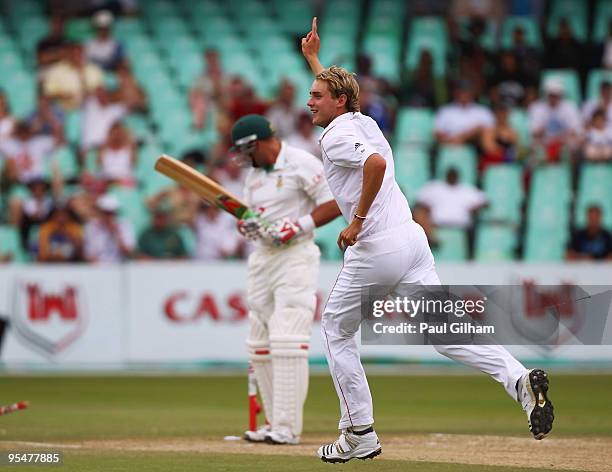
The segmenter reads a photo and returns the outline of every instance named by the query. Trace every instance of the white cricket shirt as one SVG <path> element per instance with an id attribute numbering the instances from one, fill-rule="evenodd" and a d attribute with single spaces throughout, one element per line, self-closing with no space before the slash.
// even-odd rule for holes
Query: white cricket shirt
<path id="1" fill-rule="evenodd" d="M 260 168 L 251 168 L 246 176 L 244 197 L 247 204 L 250 208 L 258 211 L 265 220 L 272 222 L 285 218 L 295 221 L 300 217 L 311 213 L 316 207 L 334 199 L 330 191 L 324 176 L 323 165 L 319 159 L 307 152 L 282 142 L 281 149 L 274 166 L 270 172 Z M 301 239 L 313 238 L 313 232 L 302 235 Z"/>
<path id="2" fill-rule="evenodd" d="M 360 234 L 362 237 L 399 226 L 411 221 L 412 217 L 408 203 L 395 180 L 394 163 L 391 147 L 378 126 L 373 119 L 358 112 L 349 112 L 336 117 L 324 130 L 320 139 L 324 169 L 327 181 L 345 219 L 350 222 L 355 214 L 362 190 L 363 166 L 368 157 L 375 153 L 380 155 L 386 160 L 386 169 L 381 187 L 372 204 Z"/>

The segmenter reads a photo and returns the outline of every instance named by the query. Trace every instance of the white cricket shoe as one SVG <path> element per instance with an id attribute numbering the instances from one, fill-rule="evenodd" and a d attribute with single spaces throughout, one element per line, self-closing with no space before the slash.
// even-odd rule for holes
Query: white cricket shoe
<path id="1" fill-rule="evenodd" d="M 322 461 L 332 463 L 344 463 L 354 458 L 363 460 L 368 459 L 372 459 L 380 454 L 382 450 L 379 440 L 373 428 L 371 426 L 364 431 L 354 432 L 349 429 L 343 429 L 339 437 L 335 442 L 321 446 L 318 450 L 318 456 Z"/>
<path id="2" fill-rule="evenodd" d="M 269 430 L 265 435 L 265 442 L 269 444 L 280 445 L 297 445 L 300 441 L 300 437 L 293 434 L 290 431 L 282 429 L 284 430 Z"/>
<path id="3" fill-rule="evenodd" d="M 267 424 L 260 427 L 254 431 L 249 430 L 244 433 L 244 439 L 251 442 L 264 442 L 266 435 L 270 430 L 270 425 Z"/>
<path id="4" fill-rule="evenodd" d="M 528 418 L 529 429 L 537 440 L 541 440 L 551 431 L 554 419 L 554 409 L 552 403 L 548 398 L 547 393 L 549 387 L 549 383 L 547 373 L 540 369 L 533 369 L 526 373 L 518 382 L 518 398 Z"/>

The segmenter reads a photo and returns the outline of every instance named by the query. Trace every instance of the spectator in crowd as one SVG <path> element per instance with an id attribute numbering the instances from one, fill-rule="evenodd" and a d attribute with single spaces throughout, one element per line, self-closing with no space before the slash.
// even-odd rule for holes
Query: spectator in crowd
<path id="1" fill-rule="evenodd" d="M 433 56 L 429 50 L 423 49 L 420 54 L 417 66 L 414 71 L 408 71 L 405 79 L 402 84 L 402 92 L 403 100 L 408 106 L 415 107 L 421 107 L 436 108 L 443 105 L 447 100 L 447 93 L 445 80 L 441 77 L 435 76 L 433 65 Z"/>
<path id="2" fill-rule="evenodd" d="M 362 82 L 360 85 L 360 110 L 363 114 L 371 117 L 376 122 L 383 133 L 390 133 L 391 129 L 390 118 L 389 113 L 382 98 L 377 94 L 376 87 L 370 82 Z"/>
<path id="3" fill-rule="evenodd" d="M 509 52 L 511 52 L 518 62 L 527 82 L 536 84 L 539 82 L 541 67 L 541 59 L 538 50 L 534 47 L 527 44 L 525 32 L 521 26 L 518 26 L 513 29 L 512 36 L 512 46 Z M 528 88 L 526 97 L 528 106 L 530 99 L 530 91 L 535 92 L 535 99 L 537 96 L 537 89 Z"/>
<path id="4" fill-rule="evenodd" d="M 53 193 L 51 190 L 51 184 L 43 175 L 33 175 L 27 183 L 28 194 L 24 197 L 13 197 L 9 203 L 9 222 L 14 226 L 19 228 L 20 234 L 21 244 L 24 249 L 28 249 L 31 229 L 41 224 L 47 220 L 54 205 L 54 201 L 59 195 L 60 188 L 57 179 L 55 179 Z"/>
<path id="5" fill-rule="evenodd" d="M 454 95 L 454 102 L 444 106 L 436 113 L 434 124 L 434 132 L 436 141 L 440 144 L 465 144 L 470 143 L 479 144 L 482 138 L 483 131 L 494 126 L 494 118 L 491 112 L 486 108 L 474 102 L 474 90 L 471 84 L 465 81 L 461 81 L 455 86 Z"/>
<path id="6" fill-rule="evenodd" d="M 45 135 L 50 135 L 54 137 L 57 143 L 64 143 L 64 112 L 58 105 L 54 104 L 44 94 L 39 94 L 37 100 L 37 107 L 29 116 L 28 121 L 33 134 L 36 135 L 40 134 Z"/>
<path id="7" fill-rule="evenodd" d="M 16 121 L 16 119 L 12 116 L 6 96 L 4 92 L 0 90 L 0 142 L 5 139 L 11 136 L 13 132 Z"/>
<path id="8" fill-rule="evenodd" d="M 192 225 L 198 212 L 200 205 L 200 198 L 193 192 L 182 186 L 176 185 L 176 186 L 162 190 L 148 199 L 146 203 L 151 213 L 156 208 L 163 203 L 169 205 L 171 209 L 174 221 L 178 225 Z M 194 167 L 198 164 L 202 164 L 205 160 L 205 156 L 199 151 L 191 151 L 182 156 L 182 161 L 189 166 Z"/>
<path id="9" fill-rule="evenodd" d="M 93 91 L 104 83 L 103 69 L 93 63 L 87 62 L 81 44 L 73 43 L 63 46 L 63 60 L 51 66 L 46 73 L 42 83 L 43 93 L 56 102 L 65 110 L 73 110 L 79 107 L 87 94 Z"/>
<path id="10" fill-rule="evenodd" d="M 612 259 L 612 236 L 610 232 L 603 227 L 601 222 L 602 212 L 600 207 L 596 205 L 590 205 L 587 210 L 587 224 L 585 228 L 575 231 L 572 236 L 566 255 L 566 259 L 571 261 L 582 260 L 597 260 Z"/>
<path id="11" fill-rule="evenodd" d="M 536 88 L 536 84 L 530 81 L 528 76 L 521 68 L 514 54 L 508 51 L 502 51 L 498 58 L 498 65 L 496 73 L 489 79 L 489 95 L 492 103 L 504 103 L 512 107 L 520 107 L 524 106 L 528 87 Z"/>
<path id="12" fill-rule="evenodd" d="M 493 108 L 495 119 L 495 125 L 491 128 L 487 128 L 483 133 L 481 147 L 483 151 L 483 155 L 479 165 L 482 172 L 488 165 L 493 164 L 512 162 L 517 159 L 518 135 L 509 122 L 509 109 L 506 105 L 502 103 Z"/>
<path id="13" fill-rule="evenodd" d="M 60 15 L 51 16 L 50 23 L 50 29 L 49 34 L 37 43 L 37 59 L 39 70 L 43 76 L 51 65 L 62 60 L 63 58 L 63 49 L 67 41 L 64 32 L 64 20 Z"/>
<path id="14" fill-rule="evenodd" d="M 97 216 L 85 226 L 84 239 L 84 252 L 86 260 L 90 262 L 111 263 L 117 263 L 129 259 L 135 247 L 135 239 L 132 225 L 129 221 L 118 218 L 117 213 L 120 206 L 119 202 L 115 196 L 106 194 L 99 197 L 96 202 Z"/>
<path id="15" fill-rule="evenodd" d="M 117 72 L 118 88 L 115 92 L 111 94 L 111 101 L 125 104 L 131 111 L 138 112 L 146 112 L 148 109 L 147 98 L 146 94 L 133 75 L 130 67 L 127 62 L 122 62 L 118 67 Z"/>
<path id="16" fill-rule="evenodd" d="M 564 98 L 565 87 L 562 81 L 558 77 L 548 77 L 544 85 L 545 98 L 530 105 L 528 109 L 528 124 L 536 147 L 542 147 L 547 161 L 558 161 L 563 150 L 576 151 L 582 131 L 582 123 L 578 109 L 574 103 Z"/>
<path id="17" fill-rule="evenodd" d="M 190 104 L 192 112 L 194 126 L 198 129 L 203 128 L 206 124 L 206 118 L 211 105 L 218 104 L 222 102 L 226 93 L 225 83 L 227 79 L 223 71 L 220 58 L 218 52 L 213 49 L 207 49 L 204 54 L 204 71 L 196 80 L 190 92 Z"/>
<path id="18" fill-rule="evenodd" d="M 33 176 L 38 176 L 45 173 L 50 157 L 58 144 L 55 137 L 43 135 L 33 135 L 30 125 L 26 121 L 21 121 L 16 123 L 13 136 L 0 142 L 0 152 L 5 156 L 8 175 L 10 180 L 26 184 Z"/>
<path id="19" fill-rule="evenodd" d="M 139 259 L 179 259 L 186 258 L 188 254 L 181 236 L 179 232 L 175 226 L 171 224 L 171 215 L 172 207 L 167 202 L 163 202 L 154 208 L 151 226 L 145 229 L 141 234 L 138 241 L 139 253 Z"/>
<path id="20" fill-rule="evenodd" d="M 470 82 L 473 90 L 474 96 L 479 97 L 485 89 L 485 74 L 482 72 L 487 70 L 490 62 L 490 56 L 482 44 L 486 26 L 484 18 L 477 16 L 470 18 L 468 26 L 468 37 L 459 39 L 458 44 L 459 48 L 458 69 L 459 76 Z"/>
<path id="21" fill-rule="evenodd" d="M 312 122 L 312 116 L 309 112 L 303 111 L 298 117 L 296 131 L 287 138 L 287 142 L 291 145 L 304 150 L 320 158 L 321 158 L 321 147 L 318 142 L 320 134 L 316 129 Z"/>
<path id="22" fill-rule="evenodd" d="M 587 100 L 582 107 L 582 116 L 585 123 L 588 123 L 596 110 L 601 109 L 604 111 L 606 122 L 612 126 L 612 82 L 605 80 L 600 83 L 600 96 L 596 99 Z"/>
<path id="23" fill-rule="evenodd" d="M 236 159 L 226 159 L 213 170 L 211 174 L 213 179 L 220 183 L 225 188 L 238 197 L 242 197 L 244 189 L 244 183 L 246 176 L 245 168 L 238 163 Z"/>
<path id="24" fill-rule="evenodd" d="M 137 146 L 127 129 L 120 122 L 116 122 L 110 128 L 107 139 L 99 149 L 97 163 L 103 178 L 109 183 L 130 186 L 135 186 L 135 178 L 134 174 L 137 158 Z"/>
<path id="25" fill-rule="evenodd" d="M 566 18 L 562 18 L 559 23 L 559 28 L 557 36 L 549 40 L 546 45 L 545 64 L 547 68 L 556 69 L 572 69 L 582 72 L 585 55 L 585 51 L 582 43 L 575 38 L 569 22 Z"/>
<path id="26" fill-rule="evenodd" d="M 234 122 L 243 116 L 250 114 L 254 114 L 265 115 L 269 107 L 267 103 L 258 98 L 252 86 L 246 83 L 240 78 L 234 77 L 231 83 L 231 96 L 228 108 L 229 118 Z"/>
<path id="27" fill-rule="evenodd" d="M 79 262 L 83 260 L 83 226 L 76 221 L 69 207 L 66 203 L 58 203 L 53 209 L 47 221 L 41 225 L 39 235 L 39 243 L 38 262 L 59 263 Z"/>
<path id="28" fill-rule="evenodd" d="M 584 158 L 589 161 L 605 161 L 612 162 L 612 128 L 606 119 L 606 112 L 602 109 L 597 109 L 593 114 L 588 127 L 582 147 L 582 153 Z"/>
<path id="29" fill-rule="evenodd" d="M 417 203 L 427 209 L 432 223 L 437 227 L 451 227 L 463 229 L 468 229 L 473 223 L 473 216 L 482 208 L 487 205 L 486 195 L 476 187 L 459 183 L 459 175 L 456 168 L 451 167 L 447 170 L 445 181 L 431 181 L 422 188 L 417 197 Z"/>
<path id="30" fill-rule="evenodd" d="M 92 149 L 96 149 L 106 141 L 109 131 L 114 124 L 122 119 L 128 113 L 128 108 L 126 104 L 122 102 L 113 102 L 107 89 L 102 86 L 98 86 L 93 93 L 87 97 L 83 105 L 82 112 L 81 141 L 81 151 L 86 152 Z"/>
<path id="31" fill-rule="evenodd" d="M 194 225 L 197 243 L 195 254 L 197 260 L 216 260 L 225 259 L 237 256 L 241 249 L 242 240 L 238 233 L 234 219 L 228 214 L 213 206 L 203 204 L 202 209 L 195 218 Z"/>
<path id="32" fill-rule="evenodd" d="M 281 139 L 285 139 L 291 134 L 295 132 L 298 116 L 301 110 L 294 105 L 295 95 L 295 87 L 289 80 L 283 79 L 279 86 L 278 96 L 274 104 L 271 106 L 266 115 L 275 131 L 276 135 Z"/>
<path id="33" fill-rule="evenodd" d="M 92 21 L 96 31 L 96 36 L 85 43 L 85 50 L 87 59 L 105 70 L 116 70 L 123 60 L 124 56 L 123 47 L 121 43 L 112 37 L 112 25 L 114 20 L 113 15 L 109 10 L 100 10 L 94 14 Z"/>

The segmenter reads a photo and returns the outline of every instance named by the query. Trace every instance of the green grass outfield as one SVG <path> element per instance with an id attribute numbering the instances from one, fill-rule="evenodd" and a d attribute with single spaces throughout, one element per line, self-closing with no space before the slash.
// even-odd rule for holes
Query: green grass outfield
<path id="1" fill-rule="evenodd" d="M 112 376 L 5 376 L 0 379 L 0 403 L 5 404 L 26 399 L 32 401 L 29 409 L 0 418 L 0 449 L 34 450 L 32 445 L 23 444 L 16 446 L 11 440 L 51 444 L 45 449 L 57 449 L 57 444 L 111 442 L 150 441 L 154 444 L 184 440 L 220 443 L 225 435 L 241 435 L 247 423 L 246 377 L 233 376 Z M 501 387 L 484 375 L 455 376 L 427 375 L 371 375 L 370 380 L 374 400 L 377 429 L 385 446 L 384 438 L 437 433 L 529 437 L 525 417 L 517 403 L 512 402 Z M 339 469 L 348 470 L 478 471 L 493 470 L 536 470 L 510 467 L 440 463 L 433 461 L 400 461 L 386 458 L 335 466 L 321 463 L 313 456 L 291 455 L 291 448 L 282 449 L 287 455 L 214 451 L 118 450 L 85 446 L 64 450 L 64 465 L 58 470 L 83 471 L 199 471 L 204 470 L 235 471 L 307 471 Z M 556 418 L 553 439 L 575 438 L 609 440 L 612 436 L 612 374 L 566 375 L 552 373 L 551 397 L 555 405 Z M 334 440 L 337 423 L 338 403 L 330 377 L 312 376 L 305 412 L 305 438 Z M 13 470 L 40 470 L 40 467 L 21 467 Z"/>

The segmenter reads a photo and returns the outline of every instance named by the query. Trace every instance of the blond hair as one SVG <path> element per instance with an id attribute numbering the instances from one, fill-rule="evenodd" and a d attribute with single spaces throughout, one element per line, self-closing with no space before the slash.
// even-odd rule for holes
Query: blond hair
<path id="1" fill-rule="evenodd" d="M 339 66 L 333 65 L 317 74 L 316 79 L 326 82 L 333 97 L 338 98 L 343 94 L 347 96 L 346 106 L 348 112 L 356 112 L 360 111 L 359 100 L 359 86 L 354 74 Z"/>

